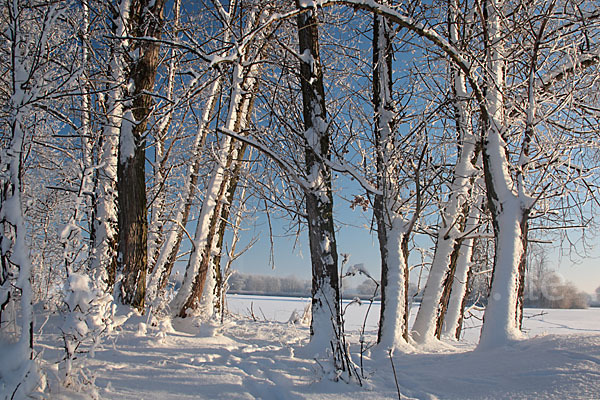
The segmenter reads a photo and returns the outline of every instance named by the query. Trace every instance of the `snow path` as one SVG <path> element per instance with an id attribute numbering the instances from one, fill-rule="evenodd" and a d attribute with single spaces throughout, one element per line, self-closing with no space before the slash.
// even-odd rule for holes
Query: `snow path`
<path id="1" fill-rule="evenodd" d="M 361 399 L 366 397 L 370 400 L 398 398 L 389 359 L 372 360 L 366 355 L 364 360 L 366 380 L 365 387 L 319 378 L 320 367 L 315 361 L 294 357 L 295 352 L 308 340 L 308 328 L 279 321 L 263 321 L 262 313 L 269 319 L 274 312 L 284 321 L 285 310 L 295 306 L 300 313 L 306 301 L 299 299 L 270 300 L 254 296 L 230 299 L 230 306 L 250 308 L 250 300 L 255 301 L 254 310 L 259 321 L 254 321 L 245 314 L 227 322 L 225 326 L 174 326 L 180 330 L 163 333 L 156 327 L 149 327 L 145 336 L 138 329 L 145 316 L 126 322 L 122 332 L 106 339 L 87 365 L 88 374 L 93 374 L 100 399 Z M 600 309 L 583 310 L 549 310 L 547 314 L 539 315 L 541 310 L 527 310 L 525 323 L 530 339 L 490 351 L 474 350 L 476 325 L 468 333 L 467 341 L 458 345 L 449 342 L 426 350 L 418 349 L 409 354 L 395 353 L 394 363 L 403 398 L 430 399 L 557 399 L 572 398 L 589 399 L 600 398 Z M 43 349 L 44 369 L 48 371 L 60 356 L 60 341 L 56 329 L 58 318 L 52 316 L 38 342 L 38 350 Z M 50 370 L 51 399 L 83 399 L 88 397 L 59 388 Z M 358 333 L 352 328 L 348 334 L 354 361 L 359 362 Z M 363 317 L 354 310 L 348 317 L 351 324 Z M 374 341 L 376 331 L 369 326 L 367 340 Z"/>

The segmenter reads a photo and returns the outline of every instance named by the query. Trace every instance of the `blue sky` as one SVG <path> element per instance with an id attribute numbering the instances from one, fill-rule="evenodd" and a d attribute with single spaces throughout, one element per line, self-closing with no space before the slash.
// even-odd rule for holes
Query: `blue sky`
<path id="1" fill-rule="evenodd" d="M 311 275 L 310 256 L 306 231 L 302 232 L 296 244 L 295 237 L 284 237 L 286 222 L 275 219 L 271 219 L 275 236 L 274 241 L 275 269 L 270 268 L 269 260 L 270 252 L 269 231 L 265 216 L 260 216 L 251 226 L 247 226 L 241 242 L 238 248 L 242 248 L 254 235 L 259 237 L 258 242 L 235 262 L 233 268 L 239 272 L 269 275 L 284 276 L 294 275 L 303 279 L 309 279 Z M 360 209 L 352 210 L 338 198 L 336 205 L 337 212 L 336 217 L 343 220 L 337 233 L 338 252 L 350 254 L 349 265 L 363 263 L 373 276 L 378 278 L 380 273 L 379 265 L 380 261 L 376 232 L 370 233 L 368 227 L 370 223 L 368 213 L 363 213 Z M 572 282 L 582 290 L 588 293 L 593 293 L 600 284 L 600 246 L 596 246 L 589 257 L 583 259 L 579 262 L 574 262 L 567 256 L 561 256 L 556 252 L 551 252 L 548 261 L 548 269 L 557 271 L 564 279 Z M 411 276 L 411 281 L 416 282 L 419 273 L 415 269 Z M 419 263 L 417 258 L 412 254 L 411 264 Z"/>

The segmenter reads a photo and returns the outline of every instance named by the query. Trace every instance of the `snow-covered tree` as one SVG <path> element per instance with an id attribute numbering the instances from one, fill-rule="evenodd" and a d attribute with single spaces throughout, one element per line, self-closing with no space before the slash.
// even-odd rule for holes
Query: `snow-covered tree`
<path id="1" fill-rule="evenodd" d="M 146 142 L 147 128 L 153 107 L 152 92 L 154 88 L 159 59 L 160 44 L 155 40 L 161 38 L 165 0 L 152 1 L 134 0 L 129 4 L 125 2 L 120 4 L 121 16 L 129 26 L 125 33 L 134 38 L 129 40 L 127 51 L 125 58 L 127 62 L 126 71 L 126 82 L 129 82 L 124 99 L 124 114 L 120 124 L 119 147 L 119 160 L 117 169 L 119 246 L 118 271 L 123 274 L 119 295 L 124 303 L 143 311 L 144 307 L 148 262 L 147 255 L 147 239 L 148 223 L 146 201 Z M 117 40 L 125 40 L 116 33 Z"/>
<path id="2" fill-rule="evenodd" d="M 459 286 L 459 282 L 465 282 L 471 254 L 472 239 L 465 239 L 465 234 L 471 234 L 474 223 L 477 219 L 476 209 L 478 205 L 477 198 L 474 194 L 476 188 L 475 181 L 481 170 L 477 165 L 480 150 L 477 135 L 473 132 L 472 113 L 469 94 L 464 73 L 455 66 L 450 66 L 451 75 L 452 101 L 455 113 L 456 138 L 458 155 L 447 200 L 442 206 L 439 226 L 437 234 L 434 254 L 424 290 L 422 301 L 412 329 L 412 337 L 419 342 L 424 342 L 435 336 L 440 337 L 451 291 L 462 291 L 463 285 Z M 448 12 L 448 22 L 449 42 L 456 47 L 461 47 L 459 32 L 465 32 L 458 23 L 459 5 L 457 1 L 450 1 Z M 472 208 L 476 213 L 470 218 Z M 456 302 L 462 302 L 461 298 L 457 297 Z M 456 310 L 457 303 L 453 306 Z"/>
<path id="3" fill-rule="evenodd" d="M 22 193 L 24 165 L 28 144 L 32 139 L 31 118 L 35 109 L 43 109 L 43 105 L 56 94 L 64 77 L 53 72 L 48 56 L 52 51 L 52 37 L 58 19 L 64 11 L 65 3 L 48 4 L 44 3 L 38 4 L 15 0 L 6 2 L 2 10 L 5 25 L 4 38 L 10 49 L 10 96 L 8 100 L 6 121 L 3 125 L 3 144 L 0 154 L 0 243 L 1 247 L 0 280 L 0 332 L 4 350 L 0 362 L 0 396 L 5 399 L 24 398 L 37 390 L 44 388 L 45 378 L 38 368 L 34 351 L 34 325 L 32 279 L 32 267 L 28 246 Z M 51 78 L 58 79 L 53 84 Z"/>
<path id="4" fill-rule="evenodd" d="M 386 349 L 400 347 L 408 340 L 408 284 L 409 280 L 408 263 L 408 244 L 410 235 L 418 216 L 417 210 L 412 214 L 412 218 L 404 217 L 401 210 L 404 204 L 398 185 L 398 164 L 405 162 L 398 155 L 398 141 L 394 124 L 394 112 L 392 66 L 393 51 L 391 42 L 392 28 L 384 17 L 375 14 L 373 26 L 373 100 L 375 116 L 374 126 L 377 167 L 377 186 L 380 192 L 375 194 L 373 211 L 376 218 L 381 260 L 381 311 L 378 338 L 378 343 Z"/>
<path id="5" fill-rule="evenodd" d="M 242 20 L 242 34 L 246 42 L 236 48 L 237 52 L 231 64 L 231 84 L 227 111 L 222 127 L 217 128 L 224 133 L 219 142 L 215 163 L 210 173 L 193 240 L 193 245 L 182 286 L 170 305 L 174 314 L 183 317 L 193 314 L 209 319 L 214 313 L 215 291 L 217 275 L 216 270 L 217 265 L 216 258 L 220 253 L 223 237 L 221 230 L 222 217 L 230 217 L 227 213 L 223 215 L 225 204 L 231 202 L 235 193 L 246 145 L 234 140 L 231 135 L 244 131 L 249 124 L 257 88 L 257 74 L 261 65 L 255 61 L 262 54 L 256 50 L 261 47 L 249 45 L 255 39 L 264 37 L 262 32 L 255 29 L 263 23 L 263 12 L 259 9 L 249 13 L 247 20 Z M 232 1 L 227 12 L 215 1 L 216 10 L 224 17 L 222 22 L 226 30 L 231 29 L 231 20 L 235 17 L 236 3 Z M 235 42 L 242 41 L 231 32 L 225 36 Z"/>
<path id="6" fill-rule="evenodd" d="M 339 343 L 340 322 L 338 271 L 338 258 L 333 219 L 333 197 L 331 189 L 331 170 L 324 161 L 331 159 L 330 144 L 331 140 L 328 127 L 322 67 L 320 62 L 318 21 L 316 10 L 308 8 L 297 17 L 300 61 L 300 72 L 303 106 L 304 138 L 306 142 L 305 156 L 305 170 L 309 187 L 306 193 L 306 209 L 309 231 L 309 238 L 312 269 L 312 296 L 311 347 L 318 353 L 334 351 L 333 357 L 336 369 L 341 366 Z M 301 2 L 297 1 L 297 7 L 303 9 Z"/>
<path id="7" fill-rule="evenodd" d="M 127 37 L 128 1 L 124 0 L 122 7 L 117 3 L 107 18 L 113 29 L 114 38 L 110 42 L 107 71 L 107 78 L 103 102 L 104 115 L 97 158 L 99 166 L 97 171 L 94 194 L 93 215 L 94 219 L 91 234 L 91 255 L 90 260 L 91 268 L 95 273 L 97 284 L 103 285 L 105 291 L 110 292 L 114 289 L 117 271 L 118 227 L 117 180 L 118 150 L 120 126 L 124 114 L 122 98 L 124 94 L 122 86 L 125 79 L 125 61 L 126 43 L 122 38 Z"/>

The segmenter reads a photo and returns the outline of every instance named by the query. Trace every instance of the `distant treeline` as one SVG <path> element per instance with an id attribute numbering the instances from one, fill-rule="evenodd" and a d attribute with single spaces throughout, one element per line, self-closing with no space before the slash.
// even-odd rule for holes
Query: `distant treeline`
<path id="1" fill-rule="evenodd" d="M 311 293 L 311 282 L 308 280 L 301 280 L 294 276 L 281 277 L 264 275 L 244 274 L 236 272 L 228 279 L 229 288 L 228 292 L 236 294 L 254 294 L 277 295 L 287 296 L 310 297 Z"/>
<path id="2" fill-rule="evenodd" d="M 238 294 L 251 294 L 281 296 L 311 297 L 311 280 L 302 280 L 294 276 L 281 277 L 264 275 L 246 274 L 235 272 L 229 279 L 229 293 Z M 344 298 L 350 298 L 359 297 L 362 299 L 369 299 L 375 294 L 375 300 L 380 300 L 380 295 L 379 290 L 375 293 L 376 285 L 372 280 L 366 279 L 356 287 L 343 286 L 342 294 Z M 413 300 L 421 300 L 416 296 L 417 289 L 415 285 L 411 284 L 409 292 Z"/>
<path id="3" fill-rule="evenodd" d="M 532 275 L 528 279 L 524 295 L 525 307 L 546 308 L 586 308 L 591 300 L 589 296 L 577 290 L 575 286 L 569 282 L 562 281 L 553 271 L 546 271 L 537 279 Z M 229 279 L 229 293 L 294 297 L 311 297 L 311 280 L 304 280 L 292 275 L 284 277 L 240 273 L 236 271 Z M 357 286 L 342 285 L 342 296 L 346 299 L 358 297 L 362 299 L 370 299 L 375 293 L 376 283 L 370 279 L 366 279 Z M 472 287 L 471 295 L 467 300 L 468 305 L 476 303 L 482 306 L 487 305 L 486 288 L 482 287 Z M 409 288 L 409 297 L 412 302 L 420 302 L 422 294 L 412 282 Z M 600 306 L 600 289 L 599 287 L 598 302 L 591 306 Z M 380 301 L 380 294 L 378 289 L 374 299 Z"/>

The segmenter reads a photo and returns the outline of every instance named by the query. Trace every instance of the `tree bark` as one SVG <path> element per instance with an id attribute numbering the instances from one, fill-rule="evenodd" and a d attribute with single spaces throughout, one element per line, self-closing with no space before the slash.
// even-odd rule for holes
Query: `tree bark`
<path id="1" fill-rule="evenodd" d="M 165 153 L 165 143 L 173 117 L 174 107 L 168 103 L 173 103 L 173 96 L 175 88 L 175 78 L 178 67 L 178 50 L 174 48 L 170 52 L 170 57 L 167 76 L 166 96 L 168 111 L 157 121 L 154 133 L 154 150 L 155 154 L 154 161 L 154 200 L 152 205 L 148 236 L 148 274 L 151 275 L 156 265 L 157 258 L 164 239 L 164 232 L 163 230 L 167 213 L 165 209 L 166 197 L 166 192 L 164 189 L 164 182 L 167 178 L 167 170 L 169 158 L 169 152 Z M 173 32 L 176 41 L 179 37 L 179 23 L 181 0 L 175 0 L 173 4 L 174 21 Z"/>
<path id="2" fill-rule="evenodd" d="M 338 338 L 340 326 L 339 290 L 338 273 L 338 258 L 333 219 L 333 203 L 331 171 L 324 161 L 330 159 L 330 136 L 328 132 L 325 96 L 318 41 L 318 18 L 314 9 L 308 9 L 297 17 L 299 52 L 303 56 L 300 65 L 300 74 L 303 108 L 305 151 L 305 169 L 311 189 L 306 191 L 306 209 L 308 217 L 309 241 L 312 269 L 312 317 L 310 329 L 311 343 L 316 353 L 324 355 L 326 351 L 339 348 Z M 296 7 L 301 8 L 300 1 L 296 0 Z"/>
<path id="3" fill-rule="evenodd" d="M 441 338 L 442 334 L 448 337 L 456 337 L 457 341 L 460 337 L 460 333 L 464 311 L 465 302 L 469 289 L 468 283 L 471 275 L 471 263 L 473 256 L 473 250 L 474 238 L 464 238 L 461 242 L 456 259 L 456 263 L 451 281 L 445 282 L 445 292 L 447 297 L 444 301 L 442 311 L 438 317 L 436 328 L 436 337 Z M 481 195 L 479 201 L 472 204 L 470 214 L 466 224 L 465 231 L 471 233 L 475 233 L 479 224 L 480 211 L 477 205 L 481 203 Z M 446 285 L 450 286 L 448 289 Z"/>
<path id="4" fill-rule="evenodd" d="M 197 224 L 192 252 L 189 259 L 183 285 L 173 302 L 173 307 L 179 317 L 185 318 L 191 313 L 203 313 L 205 318 L 210 318 L 213 313 L 213 301 L 215 280 L 214 273 L 214 251 L 219 240 L 217 236 L 221 214 L 224 204 L 225 197 L 232 182 L 231 169 L 235 170 L 235 166 L 239 161 L 241 145 L 226 135 L 222 140 L 219 156 L 221 159 L 216 162 Z M 233 85 L 230 97 L 226 128 L 239 133 L 250 120 L 250 116 L 254 102 L 256 85 L 257 63 L 244 69 L 240 64 L 236 64 L 233 69 Z"/>
<path id="5" fill-rule="evenodd" d="M 128 106 L 121 124 L 118 171 L 119 229 L 119 269 L 123 275 L 120 296 L 122 302 L 143 311 L 146 285 L 147 261 L 147 239 L 148 227 L 146 201 L 145 168 L 146 126 L 151 113 L 153 102 L 151 94 L 154 86 L 159 60 L 160 47 L 157 42 L 134 38 L 129 54 L 140 54 L 130 61 L 130 68 L 128 72 L 129 81 L 134 84 L 127 98 Z M 131 36 L 142 37 L 160 38 L 163 24 L 163 11 L 165 0 L 133 0 L 129 11 Z"/>
<path id="6" fill-rule="evenodd" d="M 111 41 L 110 54 L 110 62 L 108 66 L 106 90 L 104 101 L 105 115 L 100 138 L 98 160 L 99 167 L 96 172 L 93 205 L 93 222 L 91 234 L 92 247 L 90 264 L 98 285 L 103 286 L 104 292 L 113 292 L 117 273 L 118 224 L 117 176 L 119 131 L 123 115 L 123 86 L 125 79 L 125 61 L 124 56 L 126 44 L 124 40 L 116 39 Z M 127 35 L 126 21 L 128 20 L 129 0 L 122 0 L 123 8 L 119 3 L 115 4 L 111 20 L 113 32 L 118 39 Z"/>
<path id="7" fill-rule="evenodd" d="M 504 73 L 504 50 L 500 19 L 503 2 L 496 0 L 489 0 L 486 6 L 486 12 L 488 35 L 487 51 L 488 65 L 486 103 L 489 115 L 483 140 L 483 163 L 488 202 L 494 230 L 495 250 L 490 297 L 485 313 L 479 347 L 485 348 L 502 346 L 520 337 L 518 309 L 519 284 L 521 280 L 520 272 L 526 261 L 527 222 L 530 205 L 521 193 L 515 193 L 509 169 L 505 142 L 503 134 L 505 128 L 504 109 L 505 82 Z"/>
<path id="8" fill-rule="evenodd" d="M 192 164 L 185 178 L 184 189 L 184 193 L 179 203 L 173 227 L 164 240 L 160 249 L 148 289 L 147 301 L 153 302 L 160 297 L 166 286 L 176 260 L 184 234 L 189 215 L 197 189 L 198 177 L 201 161 L 200 153 L 204 146 L 209 129 L 211 115 L 219 97 L 219 93 L 223 77 L 217 77 L 214 83 L 211 85 L 210 94 L 204 109 L 200 125 L 197 129 L 192 156 L 193 157 Z"/>
<path id="9" fill-rule="evenodd" d="M 377 186 L 381 193 L 375 194 L 373 211 L 376 219 L 381 261 L 381 307 L 378 334 L 378 343 L 386 347 L 392 348 L 408 340 L 408 320 L 407 316 L 408 302 L 408 234 L 405 221 L 397 216 L 391 206 L 395 192 L 392 182 L 393 177 L 391 155 L 394 150 L 394 106 L 392 96 L 392 65 L 393 53 L 391 41 L 391 30 L 388 22 L 383 16 L 373 15 L 373 88 L 374 128 L 376 155 Z"/>

